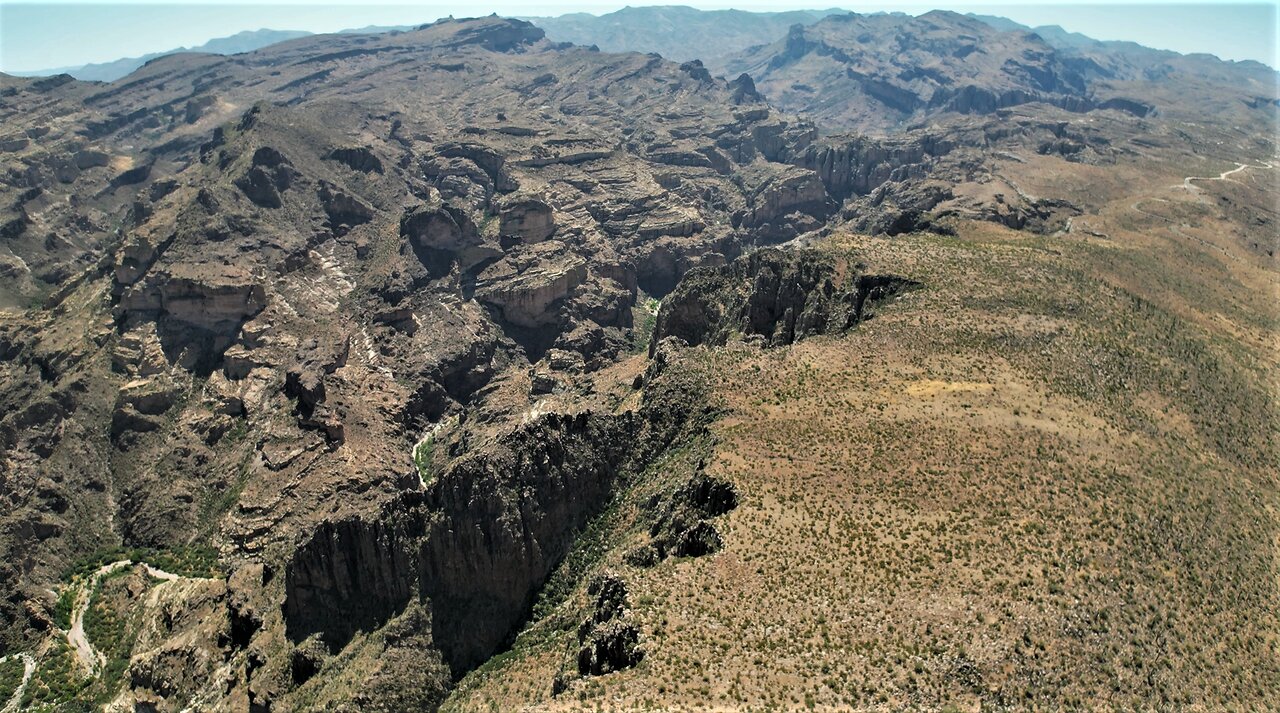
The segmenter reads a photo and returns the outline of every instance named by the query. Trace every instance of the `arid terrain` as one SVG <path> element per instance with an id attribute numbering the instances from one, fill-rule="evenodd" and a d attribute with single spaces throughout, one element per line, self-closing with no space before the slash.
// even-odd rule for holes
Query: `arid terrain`
<path id="1" fill-rule="evenodd" d="M 678 26 L 726 28 L 703 56 L 662 57 L 650 12 L 537 20 L 450 19 L 406 31 L 305 36 L 237 55 L 171 53 L 112 83 L 0 76 L 0 708 L 8 710 L 214 711 L 597 710 L 1268 710 L 1280 689 L 1280 231 L 1277 72 L 1262 66 L 1035 33 L 971 15 L 725 15 L 665 8 Z"/>

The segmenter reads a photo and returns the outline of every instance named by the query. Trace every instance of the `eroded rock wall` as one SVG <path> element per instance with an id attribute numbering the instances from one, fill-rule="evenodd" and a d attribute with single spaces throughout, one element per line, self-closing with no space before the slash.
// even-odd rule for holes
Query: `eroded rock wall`
<path id="1" fill-rule="evenodd" d="M 795 250 L 763 249 L 748 254 L 723 267 L 692 270 L 664 302 L 657 317 L 651 350 L 664 338 L 676 337 L 691 345 L 724 343 L 734 334 L 758 338 L 770 345 L 786 345 L 809 336 L 845 331 L 866 317 L 868 304 L 886 298 L 916 283 L 897 276 L 864 274 L 862 267 L 809 249 Z"/>
<path id="2" fill-rule="evenodd" d="M 529 613 L 535 597 L 555 566 L 566 556 L 586 522 L 603 510 L 616 491 L 675 442 L 701 432 L 710 411 L 697 388 L 667 386 L 660 377 L 647 387 L 642 408 L 620 413 L 550 414 L 512 431 L 481 450 L 458 459 L 423 491 L 408 493 L 387 506 L 375 520 L 351 519 L 321 525 L 299 546 L 285 568 L 283 615 L 288 639 L 297 645 L 316 636 L 334 653 L 346 645 L 357 631 L 373 632 L 417 601 L 430 611 L 432 643 L 457 676 L 497 653 Z"/>

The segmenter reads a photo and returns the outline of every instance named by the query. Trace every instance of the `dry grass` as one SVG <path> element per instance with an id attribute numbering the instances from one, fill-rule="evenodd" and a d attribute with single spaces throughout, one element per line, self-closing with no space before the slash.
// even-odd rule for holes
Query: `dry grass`
<path id="1" fill-rule="evenodd" d="M 557 700 L 549 692 L 583 600 L 577 596 L 525 632 L 510 655 L 466 679 L 450 703 L 457 709 L 735 710 L 1024 708 L 1251 710 L 1270 708 L 1280 687 L 1277 544 L 1276 318 L 1257 287 L 1275 276 L 1267 266 L 1232 261 L 1105 209 L 1111 241 L 1032 237 L 988 225 L 962 225 L 961 237 L 836 238 L 831 246 L 926 283 L 850 334 L 767 351 L 740 345 L 697 353 L 726 407 L 710 471 L 737 484 L 743 504 L 719 523 L 727 546 L 714 556 L 638 570 L 620 565 L 627 537 L 601 560 L 627 579 L 647 655 L 637 669 L 577 682 Z M 1197 229 L 1206 232 L 1224 216 L 1208 212 Z"/>

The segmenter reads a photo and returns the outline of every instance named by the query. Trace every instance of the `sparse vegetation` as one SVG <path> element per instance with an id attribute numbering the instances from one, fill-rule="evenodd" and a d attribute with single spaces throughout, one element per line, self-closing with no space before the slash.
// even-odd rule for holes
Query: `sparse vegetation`
<path id="1" fill-rule="evenodd" d="M 7 703 L 13 696 L 21 684 L 24 672 L 24 665 L 22 660 L 16 657 L 12 657 L 0 662 L 0 704 Z"/>
<path id="2" fill-rule="evenodd" d="M 725 519 L 725 550 L 709 560 L 668 561 L 648 570 L 626 570 L 647 653 L 639 668 L 578 684 L 557 700 L 549 695 L 569 633 L 552 635 L 574 604 L 539 607 L 541 637 L 503 657 L 502 675 L 472 675 L 460 685 L 454 704 L 570 708 L 579 701 L 662 701 L 664 705 L 775 709 L 895 707 L 1206 707 L 1258 705 L 1280 681 L 1266 612 L 1275 610 L 1274 553 L 1263 547 L 1275 530 L 1261 503 L 1275 498 L 1275 420 L 1259 355 L 1122 286 L 1135 266 L 1114 260 L 1107 247 L 1057 243 L 1048 261 L 1049 240 L 976 225 L 956 239 L 924 235 L 838 243 L 874 264 L 892 264 L 927 286 L 844 338 L 814 338 L 785 350 L 738 345 L 700 352 L 730 413 L 718 426 L 712 471 L 738 485 L 745 503 Z M 621 566 L 628 540 L 614 536 L 596 566 Z"/>
<path id="3" fill-rule="evenodd" d="M 99 550 L 78 559 L 64 572 L 63 581 L 70 581 L 85 577 L 106 564 L 123 560 L 149 564 L 156 568 L 186 577 L 217 577 L 224 576 L 219 564 L 217 552 L 211 548 L 202 546 L 186 546 L 166 549 L 110 547 Z"/>
<path id="4" fill-rule="evenodd" d="M 413 453 L 413 460 L 423 484 L 430 484 L 437 476 L 434 463 L 435 449 L 434 436 L 429 435 L 414 446 Z"/>

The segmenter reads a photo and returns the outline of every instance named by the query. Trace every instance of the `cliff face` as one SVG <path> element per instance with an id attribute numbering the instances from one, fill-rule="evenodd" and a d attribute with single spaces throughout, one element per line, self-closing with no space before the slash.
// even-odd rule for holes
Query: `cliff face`
<path id="1" fill-rule="evenodd" d="M 322 524 L 296 549 L 284 571 L 282 612 L 288 640 L 295 646 L 317 639 L 331 652 L 342 650 L 357 632 L 373 632 L 419 603 L 428 613 L 430 642 L 457 677 L 496 654 L 528 616 L 536 595 L 589 520 L 601 512 L 617 491 L 671 445 L 703 432 L 707 410 L 697 390 L 664 388 L 660 379 L 646 390 L 642 408 L 617 414 L 546 415 L 453 462 L 425 491 L 407 494 L 387 505 L 376 519 L 356 518 Z"/>
<path id="2" fill-rule="evenodd" d="M 748 254 L 723 267 L 692 270 L 673 293 L 664 300 L 655 325 L 653 348 L 664 338 L 675 337 L 690 345 L 725 343 L 733 334 L 759 338 L 769 345 L 786 345 L 810 336 L 845 331 L 867 317 L 870 304 L 888 298 L 915 284 L 911 280 L 891 275 L 862 275 L 862 268 L 809 250 L 786 251 L 763 249 Z"/>
<path id="3" fill-rule="evenodd" d="M 636 469 L 632 462 L 641 455 L 633 445 L 641 435 L 642 422 L 633 414 L 618 416 L 581 414 L 574 416 L 548 416 L 533 426 L 514 433 L 496 449 L 458 463 L 429 495 L 429 508 L 434 514 L 421 549 L 420 592 L 431 601 L 434 640 L 456 672 L 468 670 L 491 656 L 527 615 L 536 594 L 553 567 L 565 556 L 581 528 L 607 504 L 620 477 Z"/>
<path id="4" fill-rule="evenodd" d="M 928 160 L 944 155 L 954 148 L 954 142 L 929 135 L 900 139 L 875 140 L 863 136 L 835 137 L 807 146 L 791 160 L 795 165 L 814 171 L 826 187 L 829 194 L 838 200 L 869 193 L 887 182 L 899 182 L 926 174 Z"/>
<path id="5" fill-rule="evenodd" d="M 406 521 L 377 521 L 349 520 L 319 525 L 308 542 L 295 553 L 286 571 L 286 597 L 283 610 L 288 637 L 298 643 L 317 633 L 330 652 L 340 650 L 357 631 L 372 631 L 403 610 L 414 593 L 417 558 L 412 546 L 416 522 Z"/>

